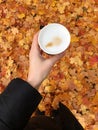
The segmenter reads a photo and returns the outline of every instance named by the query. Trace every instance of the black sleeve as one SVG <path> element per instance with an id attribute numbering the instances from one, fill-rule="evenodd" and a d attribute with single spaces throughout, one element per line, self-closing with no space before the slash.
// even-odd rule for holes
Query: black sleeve
<path id="1" fill-rule="evenodd" d="M 73 114 L 70 110 L 70 109 L 66 107 L 68 106 L 66 106 L 61 103 L 59 103 L 59 107 L 58 112 L 59 110 L 59 115 L 61 123 L 62 129 L 67 130 L 84 130 L 84 128 L 82 126 Z"/>
<path id="2" fill-rule="evenodd" d="M 9 84 L 5 90 L 0 96 L 0 130 L 7 130 L 5 129 L 1 129 L 3 126 L 9 128 L 9 130 L 22 130 L 25 126 L 31 115 L 34 111 L 38 105 L 42 97 L 41 96 L 36 89 L 35 89 L 29 84 L 25 81 L 21 79 L 17 78 L 17 79 L 12 80 Z"/>

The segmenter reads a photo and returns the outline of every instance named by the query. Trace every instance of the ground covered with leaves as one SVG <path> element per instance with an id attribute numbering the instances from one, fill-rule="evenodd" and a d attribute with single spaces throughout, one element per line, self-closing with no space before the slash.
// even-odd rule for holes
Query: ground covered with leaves
<path id="1" fill-rule="evenodd" d="M 65 56 L 52 68 L 51 72 L 47 78 L 42 84 L 39 90 L 43 97 L 42 101 L 39 105 L 39 109 L 45 112 L 46 115 L 51 115 L 52 110 L 58 108 L 58 103 L 61 102 L 69 107 L 69 108 L 77 118 L 85 129 L 86 130 L 98 130 L 98 0 L 0 0 L 0 93 L 4 90 L 7 85 L 13 78 L 18 77 L 25 79 L 27 78 L 28 70 L 28 56 L 34 34 L 42 27 L 50 23 L 60 23 L 64 25 L 64 26 L 68 28 L 71 34 L 71 42 L 70 46 L 66 51 Z"/>

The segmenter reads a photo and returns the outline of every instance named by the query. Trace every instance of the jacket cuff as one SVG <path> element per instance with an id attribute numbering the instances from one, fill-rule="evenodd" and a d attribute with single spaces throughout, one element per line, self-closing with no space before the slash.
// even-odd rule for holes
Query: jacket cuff
<path id="1" fill-rule="evenodd" d="M 15 78 L 17 79 L 13 79 L 9 84 L 5 90 L 0 96 L 0 119 L 4 122 L 10 127 L 13 129 L 22 129 L 25 125 L 29 119 L 31 115 L 35 110 L 39 103 L 42 97 L 41 96 L 37 90 L 33 88 L 30 84 L 23 80 L 19 78 Z"/>

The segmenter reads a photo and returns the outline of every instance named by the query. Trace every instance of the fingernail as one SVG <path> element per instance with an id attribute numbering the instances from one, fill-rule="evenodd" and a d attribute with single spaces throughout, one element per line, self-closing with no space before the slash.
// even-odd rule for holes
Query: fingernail
<path id="1" fill-rule="evenodd" d="M 40 29 L 42 29 L 44 26 L 45 25 L 40 25 Z"/>

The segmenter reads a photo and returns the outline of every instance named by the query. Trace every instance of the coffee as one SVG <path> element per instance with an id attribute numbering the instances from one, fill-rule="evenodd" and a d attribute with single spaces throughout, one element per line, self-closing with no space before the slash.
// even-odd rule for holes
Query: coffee
<path id="1" fill-rule="evenodd" d="M 46 48 L 54 46 L 57 46 L 61 44 L 62 40 L 60 37 L 56 37 L 52 40 L 53 41 L 46 44 Z"/>

